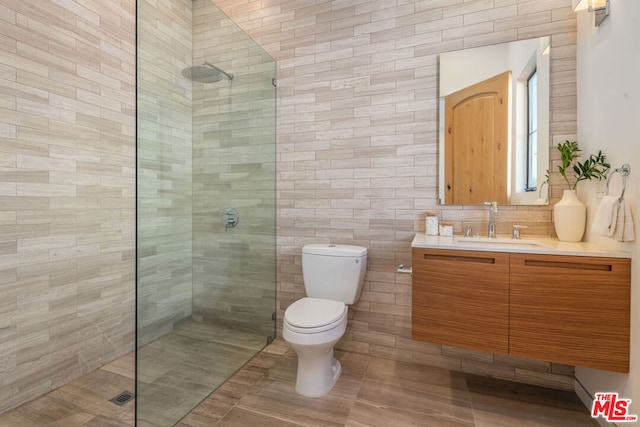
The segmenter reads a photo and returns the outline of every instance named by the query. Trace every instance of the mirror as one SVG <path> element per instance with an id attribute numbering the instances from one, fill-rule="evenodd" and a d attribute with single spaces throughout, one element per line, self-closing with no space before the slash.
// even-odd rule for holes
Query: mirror
<path id="1" fill-rule="evenodd" d="M 550 41 L 549 36 L 439 54 L 439 99 L 440 107 L 439 130 L 439 195 L 441 204 L 454 205 L 477 205 L 487 201 L 497 201 L 502 205 L 523 205 L 548 204 L 548 186 L 546 172 L 549 168 L 549 135 Z"/>

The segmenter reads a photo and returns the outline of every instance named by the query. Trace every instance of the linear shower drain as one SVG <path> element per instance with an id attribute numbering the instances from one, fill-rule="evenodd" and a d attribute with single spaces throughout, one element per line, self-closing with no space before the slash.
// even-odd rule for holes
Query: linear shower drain
<path id="1" fill-rule="evenodd" d="M 119 394 L 113 398 L 109 400 L 111 402 L 119 406 L 122 406 L 133 399 L 135 395 L 131 392 L 127 391 L 124 391 Z"/>

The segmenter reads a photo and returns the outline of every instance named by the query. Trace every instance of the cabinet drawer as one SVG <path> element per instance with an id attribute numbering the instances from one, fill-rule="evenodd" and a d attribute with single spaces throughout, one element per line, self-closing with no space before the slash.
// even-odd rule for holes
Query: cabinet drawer
<path id="1" fill-rule="evenodd" d="M 630 259 L 546 255 L 510 254 L 510 321 L 509 352 L 513 355 L 620 372 L 629 372 L 630 296 Z"/>
<path id="2" fill-rule="evenodd" d="M 444 250 L 413 248 L 412 338 L 418 340 L 495 353 L 508 354 L 509 280 L 509 254 L 492 252 Z"/>

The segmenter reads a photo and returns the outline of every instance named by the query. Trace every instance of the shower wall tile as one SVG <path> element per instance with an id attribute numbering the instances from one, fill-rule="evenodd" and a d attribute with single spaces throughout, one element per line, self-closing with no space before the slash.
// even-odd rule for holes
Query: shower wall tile
<path id="1" fill-rule="evenodd" d="M 134 346 L 135 156 L 135 2 L 128 0 L 112 2 L 62 2 L 23 0 L 4 2 L 0 7 L 0 413 L 45 393 L 132 350 Z"/>
<path id="2" fill-rule="evenodd" d="M 301 248 L 305 243 L 326 242 L 362 245 L 369 249 L 369 266 L 362 299 L 351 309 L 348 331 L 337 347 L 363 353 L 564 388 L 573 388 L 572 369 L 554 373 L 550 363 L 532 366 L 496 356 L 444 349 L 436 345 L 410 341 L 411 313 L 410 277 L 394 273 L 398 264 L 411 265 L 410 242 L 415 232 L 424 232 L 424 211 L 438 211 L 442 219 L 453 221 L 456 234 L 467 224 L 479 230 L 487 226 L 487 211 L 473 207 L 443 206 L 437 205 L 438 54 L 447 51 L 545 35 L 551 35 L 551 145 L 576 137 L 576 24 L 569 0 L 536 2 L 517 0 L 505 2 L 483 1 L 404 1 L 374 2 L 367 0 L 320 2 L 271 1 L 247 0 L 240 5 L 234 0 L 218 0 L 216 4 L 278 61 L 277 193 L 278 219 L 278 324 L 280 329 L 285 307 L 304 295 L 301 267 Z M 513 223 L 528 224 L 530 234 L 553 235 L 551 207 L 502 207 L 498 216 L 498 233 L 509 233 Z M 551 167 L 551 204 L 560 199 L 562 186 L 555 167 Z M 551 150 L 552 162 L 560 160 L 555 150 Z"/>

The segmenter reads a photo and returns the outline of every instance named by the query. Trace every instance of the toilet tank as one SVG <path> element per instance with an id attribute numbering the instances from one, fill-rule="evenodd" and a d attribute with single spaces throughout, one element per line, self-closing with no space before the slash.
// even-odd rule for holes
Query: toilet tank
<path id="1" fill-rule="evenodd" d="M 327 244 L 310 244 L 304 246 L 302 252 L 302 260 L 303 276 L 306 293 L 308 297 L 327 299 L 337 301 L 341 301 L 347 304 L 353 304 L 360 298 L 367 266 L 367 249 L 359 246 Z"/>

